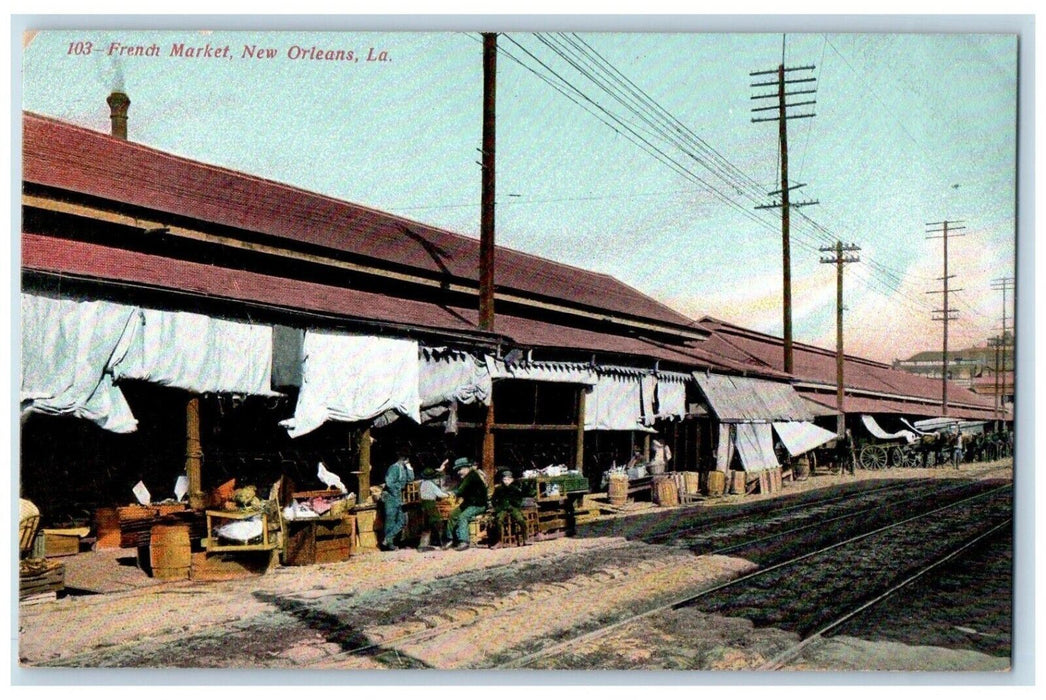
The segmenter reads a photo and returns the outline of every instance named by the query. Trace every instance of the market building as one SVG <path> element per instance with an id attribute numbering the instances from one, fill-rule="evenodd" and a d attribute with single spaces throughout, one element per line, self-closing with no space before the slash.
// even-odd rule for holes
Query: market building
<path id="1" fill-rule="evenodd" d="M 111 135 L 30 113 L 23 114 L 21 490 L 47 514 L 68 519 L 130 502 L 132 486 L 141 481 L 157 501 L 170 497 L 181 475 L 189 507 L 197 512 L 216 505 L 213 494 L 231 481 L 256 485 L 259 494 L 280 483 L 282 506 L 293 492 L 314 492 L 324 469 L 338 478 L 359 506 L 370 503 L 400 445 L 409 444 L 416 472 L 464 456 L 479 460 L 491 484 L 496 467 L 522 475 L 552 469 L 581 475 L 592 491 L 606 488 L 605 475 L 656 453 L 677 472 L 775 472 L 774 439 L 796 457 L 835 436 L 834 353 L 797 343 L 795 376 L 783 373 L 779 339 L 711 319 L 696 322 L 613 278 L 500 247 L 496 252 L 495 330 L 481 331 L 477 316 L 479 242 L 471 238 L 264 179 L 190 160 L 126 140 L 126 105 L 117 98 Z M 847 420 L 868 414 L 881 418 L 940 416 L 940 384 L 859 358 L 847 357 Z M 990 400 L 957 387 L 950 391 L 950 415 L 970 419 L 992 418 Z M 770 478 L 760 487 L 779 488 Z"/>

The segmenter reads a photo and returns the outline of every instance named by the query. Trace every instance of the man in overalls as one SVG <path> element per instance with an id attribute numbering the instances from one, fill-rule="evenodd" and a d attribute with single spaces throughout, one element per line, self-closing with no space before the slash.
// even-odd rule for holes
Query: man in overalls
<path id="1" fill-rule="evenodd" d="M 394 541 L 396 537 L 404 528 L 406 524 L 406 517 L 402 508 L 402 492 L 407 483 L 414 480 L 413 470 L 409 462 L 409 446 L 401 445 L 397 447 L 398 460 L 391 465 L 386 472 L 382 497 L 382 501 L 384 508 L 384 530 L 383 549 L 394 552 L 397 548 Z"/>

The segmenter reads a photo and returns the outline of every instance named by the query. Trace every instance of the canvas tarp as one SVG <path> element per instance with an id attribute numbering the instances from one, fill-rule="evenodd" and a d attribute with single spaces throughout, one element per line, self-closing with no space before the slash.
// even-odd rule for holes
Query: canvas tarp
<path id="1" fill-rule="evenodd" d="M 779 463 L 773 449 L 771 425 L 767 423 L 737 423 L 735 427 L 735 443 L 741 463 L 746 472 L 756 472 L 778 467 Z"/>
<path id="2" fill-rule="evenodd" d="M 913 443 L 916 439 L 916 435 L 912 431 L 906 430 L 901 430 L 890 434 L 880 427 L 872 416 L 864 414 L 861 417 L 862 422 L 866 429 L 875 437 L 881 440 L 892 440 L 903 439 L 908 443 Z"/>
<path id="3" fill-rule="evenodd" d="M 658 376 L 656 388 L 657 405 L 655 418 L 678 419 L 683 417 L 687 414 L 686 399 L 686 387 L 685 378 L 681 376 L 668 378 L 662 376 Z"/>
<path id="4" fill-rule="evenodd" d="M 694 377 L 717 419 L 721 422 L 794 421 L 811 421 L 814 417 L 807 405 L 791 385 L 767 380 L 694 372 Z"/>
<path id="5" fill-rule="evenodd" d="M 485 360 L 488 373 L 492 379 L 520 379 L 533 381 L 593 385 L 597 382 L 596 372 L 589 366 L 581 363 L 532 361 L 510 363 L 487 356 Z"/>
<path id="6" fill-rule="evenodd" d="M 421 408 L 425 408 L 448 403 L 452 401 L 462 404 L 478 402 L 485 404 L 489 403 L 492 382 L 486 366 L 470 354 L 441 348 L 422 348 L 419 357 L 419 396 Z"/>
<path id="7" fill-rule="evenodd" d="M 195 393 L 233 393 L 268 396 L 279 394 L 271 389 L 273 332 L 271 326 L 224 320 L 194 313 L 137 308 L 113 355 L 110 367 L 115 380 L 134 379 L 182 389 Z"/>
<path id="8" fill-rule="evenodd" d="M 795 421 L 791 422 L 773 422 L 773 427 L 785 448 L 792 457 L 803 454 L 837 438 L 837 434 L 809 422 Z"/>
<path id="9" fill-rule="evenodd" d="M 585 412 L 585 430 L 613 430 L 653 432 L 642 424 L 643 414 L 643 398 L 640 377 L 616 373 L 601 374 L 586 399 Z"/>
<path id="10" fill-rule="evenodd" d="M 305 337 L 303 379 L 294 417 L 281 422 L 293 438 L 313 431 L 327 421 L 351 422 L 369 420 L 391 410 L 420 422 L 419 374 L 418 345 L 415 341 L 307 330 Z"/>
<path id="11" fill-rule="evenodd" d="M 89 420 L 105 430 L 124 434 L 136 430 L 137 423 L 120 389 L 114 385 L 107 368 L 112 353 L 135 311 L 134 307 L 99 301 L 82 301 L 23 293 L 21 297 L 22 334 L 21 345 L 21 362 L 22 372 L 20 393 L 21 411 L 60 415 L 72 415 Z"/>

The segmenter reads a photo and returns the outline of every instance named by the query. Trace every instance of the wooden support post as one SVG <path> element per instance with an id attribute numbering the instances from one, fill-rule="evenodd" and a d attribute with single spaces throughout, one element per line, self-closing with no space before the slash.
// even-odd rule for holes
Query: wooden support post
<path id="1" fill-rule="evenodd" d="M 487 484 L 494 485 L 495 461 L 495 445 L 493 428 L 495 420 L 494 413 L 494 398 L 492 392 L 486 414 L 484 425 L 482 448 L 481 463 L 482 470 L 487 478 Z"/>
<path id="2" fill-rule="evenodd" d="M 359 492 L 357 495 L 357 502 L 362 503 L 366 501 L 369 496 L 371 483 L 370 479 L 371 467 L 371 430 L 369 426 L 360 430 L 356 433 L 358 441 L 357 470 L 358 474 L 358 484 Z"/>
<path id="3" fill-rule="evenodd" d="M 643 451 L 644 461 L 650 460 L 650 451 L 651 439 L 649 433 L 644 433 L 643 440 Z"/>
<path id="4" fill-rule="evenodd" d="M 189 482 L 189 505 L 194 510 L 203 510 L 206 506 L 202 485 L 201 467 L 203 457 L 200 434 L 199 396 L 193 396 L 186 403 L 186 438 L 185 469 Z"/>
<path id="5" fill-rule="evenodd" d="M 578 399 L 576 445 L 574 465 L 577 471 L 584 474 L 584 446 L 586 399 L 586 389 L 583 385 L 578 387 Z"/>

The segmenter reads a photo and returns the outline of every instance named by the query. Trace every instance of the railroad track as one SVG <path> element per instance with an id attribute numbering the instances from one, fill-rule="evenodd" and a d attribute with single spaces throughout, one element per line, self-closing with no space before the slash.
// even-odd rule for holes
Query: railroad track
<path id="1" fill-rule="evenodd" d="M 919 514 L 768 566 L 764 566 L 753 572 L 706 588 L 673 601 L 655 606 L 599 627 L 498 664 L 494 668 L 504 669 L 527 668 L 532 664 L 609 635 L 613 632 L 644 621 L 654 616 L 696 606 L 701 602 L 729 590 L 736 600 L 736 588 L 756 583 L 763 592 L 771 590 L 783 596 L 796 596 L 796 590 L 781 588 L 780 583 L 788 579 L 787 572 L 815 558 L 872 538 L 894 533 L 900 528 L 915 522 L 937 517 L 950 510 L 965 507 L 976 501 L 1010 493 L 1011 488 L 1007 485 Z M 916 572 L 905 577 L 901 584 L 894 584 L 877 593 L 873 599 L 884 600 L 978 541 L 1012 522 L 1012 517 L 1008 517 L 958 547 L 934 558 Z M 826 634 L 822 627 L 833 629 L 869 606 L 863 604 L 853 609 L 835 614 L 828 623 L 814 625 L 802 635 L 802 646 L 811 643 L 806 640 Z M 783 664 L 789 659 L 788 653 L 798 653 L 802 647 L 791 649 L 781 655 Z M 713 609 L 720 614 L 729 614 L 729 606 L 721 605 Z M 767 582 L 772 575 L 776 581 Z M 793 577 L 801 581 L 803 577 Z"/>
<path id="2" fill-rule="evenodd" d="M 707 554 L 724 554 L 775 539 L 780 539 L 840 521 L 851 520 L 862 515 L 881 512 L 886 508 L 903 508 L 908 505 L 921 502 L 932 496 L 939 498 L 955 492 L 976 488 L 976 485 L 963 484 L 942 490 L 924 491 L 901 500 L 887 503 L 877 503 L 867 508 L 812 522 L 713 550 Z M 475 619 L 466 619 L 389 637 L 348 650 L 323 662 L 328 663 L 362 654 L 379 653 L 387 649 L 435 638 L 453 631 L 465 628 L 475 623 Z M 652 555 L 646 551 L 627 551 L 633 546 L 627 543 L 598 549 L 598 554 L 614 556 L 613 562 L 593 562 L 592 568 L 596 570 L 611 565 L 647 560 Z M 803 510 L 822 510 L 826 504 L 833 504 L 843 499 L 834 497 L 774 510 L 775 513 Z M 470 605 L 458 605 L 459 612 L 462 607 L 474 609 L 477 620 L 484 611 L 496 610 L 500 612 L 511 606 L 498 606 L 485 601 Z M 898 490 L 896 486 L 877 488 L 857 495 L 880 495 Z M 596 552 L 590 550 L 570 556 L 588 557 Z M 717 522 L 709 522 L 704 529 L 714 529 L 718 534 Z M 696 528 L 686 527 L 678 531 L 691 534 Z M 489 567 L 480 571 L 488 576 L 494 567 Z M 932 481 L 920 483 L 921 486 L 936 483 Z M 906 482 L 902 487 L 910 487 L 912 482 Z M 452 618 L 465 616 L 455 613 Z M 556 555 L 557 562 L 563 558 Z M 749 514 L 747 520 L 751 520 L 753 516 Z M 504 568 L 509 565 L 502 565 L 497 568 Z"/>
<path id="3" fill-rule="evenodd" d="M 588 584 L 577 584 L 574 580 L 515 584 L 523 589 L 542 588 L 541 593 L 501 601 L 493 594 L 493 599 L 470 603 L 442 598 L 437 607 L 451 606 L 453 614 L 439 620 L 439 610 L 422 609 L 407 617 L 398 634 L 371 635 L 373 627 L 395 628 L 393 615 L 383 623 L 380 615 L 360 623 L 351 637 L 360 641 L 343 651 L 323 659 L 323 665 L 334 665 L 355 656 L 375 656 L 469 627 L 489 613 L 513 610 L 515 600 L 530 602 L 544 595 L 550 599 L 577 591 L 580 595 L 608 584 L 628 586 L 630 569 L 642 574 L 656 574 L 659 566 L 678 565 L 678 561 L 664 555 L 664 548 L 635 542 L 601 544 L 583 551 L 565 554 L 553 550 L 534 559 L 509 562 L 462 573 L 454 577 L 462 584 L 454 587 L 482 590 L 493 581 L 518 575 L 525 570 L 543 571 L 583 562 L 588 575 L 574 578 L 586 579 Z M 829 505 L 870 494 L 881 494 L 937 482 L 933 480 L 909 480 L 899 484 L 828 498 L 808 500 L 798 504 L 732 516 L 727 519 L 703 523 L 700 528 L 689 526 L 660 534 L 692 533 L 700 529 L 717 531 L 721 523 L 764 517 L 770 512 L 777 514 L 822 509 Z M 387 610 L 399 604 L 401 611 L 408 604 L 415 607 L 419 598 L 407 592 L 411 584 L 380 592 L 382 607 Z M 278 609 L 307 617 L 315 612 L 309 607 L 318 605 L 314 597 L 286 595 L 280 597 Z M 757 543 L 770 537 L 781 537 L 815 527 L 818 523 L 810 524 L 722 548 L 717 553 L 724 553 Z M 350 604 L 337 610 L 338 620 L 358 619 L 358 612 L 376 599 L 376 591 L 358 604 Z M 60 665 L 90 664 L 98 658 L 100 652 L 95 651 L 64 659 Z M 217 633 L 240 635 L 240 630 L 230 630 L 223 624 L 196 632 L 200 636 Z M 126 651 L 130 644 L 103 650 L 104 655 Z M 150 640 L 150 647 L 173 641 L 179 636 L 173 635 L 168 640 Z M 426 667 L 424 662 L 408 659 L 408 665 Z M 835 518 L 854 518 L 853 511 Z M 961 487 L 954 487 L 944 492 L 951 492 Z"/>
<path id="4" fill-rule="evenodd" d="M 927 477 L 913 480 L 905 480 L 872 488 L 848 492 L 840 495 L 814 499 L 781 506 L 773 506 L 760 510 L 747 510 L 741 513 L 684 527 L 679 527 L 649 535 L 645 539 L 653 543 L 664 543 L 679 539 L 688 535 L 707 531 L 714 526 L 717 533 L 733 523 L 749 521 L 757 513 L 761 516 L 772 517 L 798 511 L 807 510 L 839 503 L 852 503 L 857 500 L 897 491 L 938 484 L 938 479 Z M 999 465 L 972 471 L 963 472 L 963 476 L 977 479 L 1002 469 Z"/>
<path id="5" fill-rule="evenodd" d="M 809 646 L 819 641 L 841 626 L 870 609 L 894 597 L 903 592 L 929 573 L 958 557 L 971 548 L 1007 528 L 1012 528 L 1013 522 L 1012 518 L 1008 518 L 1002 522 L 975 536 L 934 560 L 928 563 L 912 574 L 871 599 L 856 606 L 825 623 L 817 629 L 806 634 L 800 641 L 761 666 L 758 670 L 779 670 L 795 659 Z"/>

